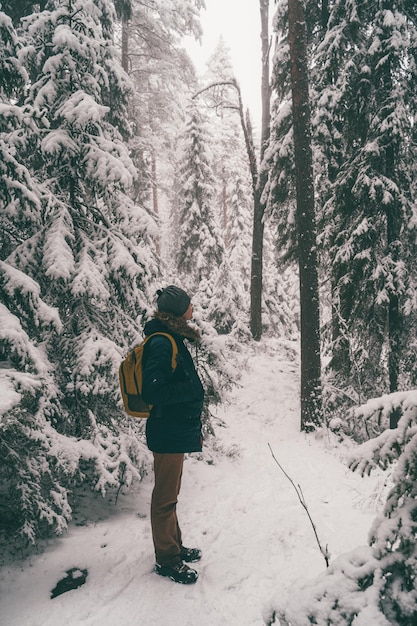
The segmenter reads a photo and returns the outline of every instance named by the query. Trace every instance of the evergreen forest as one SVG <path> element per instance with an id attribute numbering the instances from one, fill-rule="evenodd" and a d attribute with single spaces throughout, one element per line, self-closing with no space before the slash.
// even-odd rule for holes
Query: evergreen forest
<path id="1" fill-rule="evenodd" d="M 358 598 L 373 594 L 385 620 L 371 623 L 415 626 L 417 618 L 417 410 L 416 389 L 417 255 L 417 5 L 414 0 L 259 0 L 260 12 L 273 17 L 271 33 L 262 26 L 269 64 L 258 54 L 268 79 L 262 91 L 263 120 L 253 120 L 245 107 L 226 44 L 220 40 L 200 77 L 183 44 L 184 37 L 201 38 L 200 14 L 205 0 L 40 0 L 0 0 L 0 505 L 0 545 L 22 552 L 67 529 L 79 494 L 89 488 L 105 497 L 140 482 L 147 470 L 143 424 L 122 412 L 117 368 L 126 352 L 141 340 L 143 323 L 154 313 L 156 289 L 174 283 L 189 291 L 195 304 L 194 321 L 204 337 L 197 357 L 207 395 L 202 421 L 206 437 L 213 437 L 211 409 L 238 380 L 232 354 L 267 336 L 299 342 L 301 363 L 302 430 L 310 432 L 324 427 L 358 444 L 350 467 L 365 474 L 377 466 L 395 468 L 392 487 L 379 526 L 375 525 L 365 561 L 350 563 L 350 602 L 341 603 L 337 593 L 339 571 L 307 598 L 304 624 L 355 624 Z M 303 111 L 305 147 L 297 152 L 297 109 L 301 70 L 309 81 Z M 334 598 L 331 614 L 321 615 L 319 607 L 322 596 Z M 304 57 L 294 55 L 294 43 L 304 42 Z M 280 624 L 296 624 L 282 612 Z M 301 154 L 312 157 L 302 169 Z M 311 193 L 302 200 L 311 179 Z M 299 16 L 292 31 L 294 10 Z"/>

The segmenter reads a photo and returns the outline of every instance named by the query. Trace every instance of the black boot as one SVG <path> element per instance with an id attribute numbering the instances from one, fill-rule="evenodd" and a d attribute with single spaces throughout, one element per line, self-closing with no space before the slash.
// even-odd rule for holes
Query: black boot
<path id="1" fill-rule="evenodd" d="M 196 582 L 198 578 L 198 574 L 196 570 L 190 568 L 183 563 L 179 563 L 172 566 L 163 566 L 156 564 L 155 570 L 157 574 L 167 577 L 176 582 L 184 584 L 191 584 Z"/>
<path id="2" fill-rule="evenodd" d="M 180 555 L 181 560 L 190 563 L 198 561 L 202 558 L 202 552 L 200 549 L 196 548 L 187 548 L 183 546 L 182 546 L 180 551 Z"/>

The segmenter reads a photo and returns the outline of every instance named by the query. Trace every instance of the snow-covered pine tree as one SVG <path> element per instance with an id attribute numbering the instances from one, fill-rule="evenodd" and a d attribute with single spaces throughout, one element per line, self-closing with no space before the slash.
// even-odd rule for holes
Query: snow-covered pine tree
<path id="1" fill-rule="evenodd" d="M 271 111 L 271 129 L 269 145 L 265 152 L 262 166 L 268 170 L 268 177 L 264 193 L 267 199 L 267 222 L 265 232 L 265 272 L 263 305 L 265 325 L 265 330 L 284 337 L 293 337 L 299 328 L 299 293 L 296 263 L 297 259 L 297 243 L 294 158 L 289 48 L 287 35 L 288 11 L 288 2 L 278 0 L 276 8 L 276 14 L 274 19 L 276 40 L 273 58 L 272 85 L 274 96 Z"/>
<path id="2" fill-rule="evenodd" d="M 19 40 L 9 17 L 0 11 L 0 71 L 2 78 L 0 100 L 0 200 L 2 204 L 0 239 L 1 244 L 0 277 L 0 354 L 1 364 L 0 377 L 3 399 L 0 420 L 0 541 L 10 543 L 14 533 L 19 530 L 26 541 L 34 541 L 40 526 L 54 525 L 59 532 L 65 525 L 68 517 L 67 495 L 63 486 L 52 479 L 49 458 L 53 439 L 50 435 L 52 429 L 46 417 L 58 413 L 59 393 L 53 377 L 53 365 L 46 356 L 44 349 L 45 336 L 55 337 L 63 329 L 58 312 L 41 298 L 39 284 L 7 261 L 10 254 L 25 241 L 30 241 L 33 234 L 42 227 L 42 210 L 39 186 L 21 160 L 21 153 L 26 147 L 26 131 L 37 129 L 31 106 L 20 106 L 28 76 L 18 60 Z M 61 472 L 60 460 L 55 460 L 55 473 Z"/>
<path id="3" fill-rule="evenodd" d="M 264 307 L 266 328 L 282 336 L 293 336 L 299 324 L 299 295 L 295 289 L 297 278 L 297 242 L 294 155 L 293 139 L 289 49 L 287 33 L 288 13 L 288 1 L 278 0 L 274 19 L 276 39 L 273 60 L 272 83 L 274 97 L 271 113 L 271 131 L 269 145 L 265 152 L 263 165 L 268 171 L 268 178 L 264 193 L 267 198 L 267 226 L 265 234 L 265 264 Z M 307 2 L 306 10 L 309 15 Z"/>
<path id="4" fill-rule="evenodd" d="M 263 332 L 267 335 L 285 339 L 296 340 L 299 336 L 299 313 L 300 309 L 299 296 L 299 279 L 297 269 L 293 263 L 287 263 L 281 258 L 276 245 L 276 234 L 275 225 L 267 223 L 265 228 L 264 257 L 263 315 Z"/>
<path id="5" fill-rule="evenodd" d="M 249 179 L 246 155 L 241 154 L 241 170 L 236 169 L 231 175 L 227 186 L 228 208 L 228 217 L 226 233 L 226 239 L 227 243 L 226 252 L 233 277 L 232 287 L 234 292 L 233 297 L 235 302 L 233 308 L 235 321 L 231 332 L 239 338 L 250 337 L 249 319 L 250 293 L 250 269 L 252 214 L 253 205 L 252 190 Z"/>
<path id="6" fill-rule="evenodd" d="M 205 313 L 206 320 L 212 323 L 217 331 L 222 334 L 229 333 L 242 312 L 244 294 L 238 284 L 241 279 L 231 266 L 229 258 L 224 246 L 224 240 L 219 226 L 220 218 L 218 199 L 224 195 L 218 191 L 222 188 L 222 178 L 216 177 L 213 168 L 213 139 L 207 128 L 207 124 L 203 113 L 194 102 L 189 109 L 189 120 L 183 136 L 183 150 L 179 181 L 180 189 L 178 202 L 179 206 L 179 224 L 177 265 L 181 280 L 198 298 L 199 302 Z"/>
<path id="7" fill-rule="evenodd" d="M 301 380 L 301 420 L 303 429 L 311 428 L 322 421 L 321 378 L 320 308 L 318 280 L 319 262 L 317 253 L 316 216 L 317 211 L 314 191 L 313 152 L 310 123 L 311 113 L 309 68 L 311 61 L 307 48 L 307 29 L 305 3 L 296 0 L 289 2 L 278 2 L 275 23 L 277 34 L 276 48 L 274 56 L 272 83 L 276 98 L 272 111 L 271 129 L 268 147 L 265 151 L 261 168 L 267 178 L 263 194 L 271 220 L 271 226 L 277 224 L 277 243 L 280 257 L 288 262 L 297 262 L 299 279 L 300 332 L 302 349 L 300 354 Z"/>
<path id="8" fill-rule="evenodd" d="M 18 59 L 19 42 L 10 17 L 4 13 L 0 13 L 1 18 L 0 25 L 0 70 L 2 78 L 0 86 L 0 169 L 1 180 L 0 185 L 0 198 L 2 205 L 2 227 L 0 231 L 2 258 L 6 257 L 23 238 L 27 237 L 27 227 L 33 222 L 40 223 L 40 205 L 38 196 L 34 191 L 35 184 L 27 168 L 20 162 L 18 152 L 25 143 L 21 140 L 17 145 L 11 146 L 9 140 L 10 134 L 21 128 L 24 137 L 23 129 L 34 123 L 32 110 L 28 107 L 24 108 L 17 103 L 22 102 L 27 76 Z"/>
<path id="9" fill-rule="evenodd" d="M 99 0 L 87 4 L 77 1 L 49 3 L 48 10 L 33 13 L 23 20 L 18 65 L 10 51 L 9 65 L 23 66 L 29 78 L 16 113 L 24 123 L 7 128 L 1 137 L 20 166 L 6 181 L 6 209 L 2 214 L 2 225 L 9 214 L 23 225 L 18 235 L 12 230 L 2 263 L 1 286 L 2 317 L 6 322 L 2 345 L 8 383 L 15 391 L 2 419 L 2 495 L 7 491 L 4 509 L 8 518 L 13 519 L 14 529 L 26 540 L 34 541 L 47 529 L 63 530 L 71 514 L 71 491 L 77 482 L 87 481 L 97 492 L 129 483 L 139 475 L 144 460 L 140 442 L 124 427 L 119 401 L 117 368 L 124 350 L 139 337 L 137 321 L 147 308 L 150 281 L 158 272 L 152 241 L 155 225 L 141 208 L 132 204 L 127 193 L 135 172 L 121 138 L 129 133 L 125 107 L 130 85 L 120 67 L 112 43 L 112 10 L 107 2 Z M 19 203 L 15 191 L 25 174 L 36 176 L 36 187 L 24 180 L 32 202 Z"/>
<path id="10" fill-rule="evenodd" d="M 184 100 L 196 86 L 195 71 L 191 61 L 182 46 L 182 37 L 187 36 L 201 37 L 201 27 L 198 20 L 198 14 L 202 4 L 202 0 L 173 0 L 168 4 L 162 0 L 156 0 L 151 3 L 133 2 L 131 18 L 123 22 L 123 58 L 124 68 L 132 80 L 134 91 L 130 100 L 129 116 L 132 128 L 132 136 L 129 142 L 130 154 L 139 171 L 139 175 L 134 187 L 135 199 L 142 202 L 157 219 L 162 212 L 160 206 L 169 192 L 176 175 L 171 170 L 173 160 L 172 153 L 178 128 L 184 122 Z"/>
<path id="11" fill-rule="evenodd" d="M 410 380 L 410 352 L 408 346 L 413 345 L 412 321 L 415 317 L 413 298 L 416 271 L 413 251 L 415 239 L 413 209 L 415 203 L 414 172 L 414 142 L 410 140 L 414 132 L 415 101 L 409 96 L 415 89 L 415 67 L 416 9 L 413 3 L 405 0 L 392 8 L 383 3 L 331 2 L 319 16 L 313 2 L 306 3 L 310 47 L 315 178 L 322 268 L 321 283 L 330 287 L 333 312 L 327 335 L 331 337 L 332 350 L 331 371 L 335 383 L 360 401 L 383 390 L 396 389 Z M 274 88 L 277 94 L 270 148 L 266 156 L 270 174 L 268 191 L 269 209 L 278 226 L 279 243 L 290 256 L 294 243 L 292 183 L 291 122 L 288 100 L 288 48 L 285 36 L 286 2 L 279 2 L 275 23 L 281 27 L 274 57 Z"/>
<path id="12" fill-rule="evenodd" d="M 416 61 L 417 11 L 414 3 L 406 0 L 392 7 L 383 2 L 361 3 L 334 2 L 331 8 L 326 37 L 318 48 L 315 60 L 316 112 L 316 138 L 326 159 L 330 192 L 323 216 L 324 246 L 329 249 L 331 273 L 333 312 L 333 350 L 332 369 L 345 385 L 360 386 L 365 397 L 386 390 L 394 391 L 408 378 L 407 347 L 411 343 L 409 315 L 412 310 L 416 270 L 414 217 L 415 193 L 412 182 L 415 175 L 415 143 L 409 140 L 414 134 L 415 100 L 411 95 L 416 89 Z"/>
<path id="13" fill-rule="evenodd" d="M 250 299 L 250 278 L 251 230 L 250 217 L 253 201 L 248 160 L 239 116 L 238 95 L 229 49 L 221 37 L 215 50 L 207 62 L 207 69 L 203 78 L 204 86 L 198 98 L 198 104 L 203 107 L 210 122 L 210 129 L 213 139 L 211 148 L 212 152 L 213 173 L 216 181 L 215 195 L 213 205 L 222 233 L 225 246 L 225 256 L 213 291 L 214 297 L 209 308 L 209 317 L 215 321 L 216 328 L 222 332 L 237 331 L 240 337 L 247 336 L 247 329 Z M 221 324 L 216 323 L 218 319 L 222 320 Z"/>
<path id="14" fill-rule="evenodd" d="M 399 417 L 397 428 L 386 430 L 376 437 L 356 448 L 350 460 L 351 469 L 367 474 L 378 465 L 382 470 L 394 465 L 394 470 L 391 476 L 391 486 L 383 512 L 375 519 L 370 534 L 368 547 L 361 547 L 337 558 L 324 575 L 299 589 L 292 590 L 291 597 L 274 610 L 269 623 L 284 626 L 303 626 L 310 624 L 325 626 L 329 624 L 366 626 L 370 625 L 387 626 L 414 626 L 417 622 L 417 471 L 417 391 L 395 393 L 371 400 L 365 405 L 352 410 L 352 420 L 379 421 L 389 425 L 392 414 Z"/>
<path id="15" fill-rule="evenodd" d="M 222 276 L 227 275 L 228 261 L 225 257 L 224 246 L 213 205 L 215 184 L 211 158 L 211 139 L 203 114 L 197 107 L 196 102 L 192 102 L 188 110 L 188 122 L 182 137 L 180 160 L 178 166 L 178 231 L 172 234 L 173 248 L 176 252 L 177 276 L 180 283 L 193 297 L 194 305 L 194 318 L 204 335 L 197 359 L 200 373 L 206 392 L 206 404 L 203 416 L 203 427 L 209 432 L 211 427 L 207 402 L 216 402 L 220 399 L 222 389 L 227 386 L 236 374 L 233 366 L 228 364 L 223 353 L 223 342 L 216 331 L 228 332 L 235 321 L 230 319 L 229 311 L 222 310 L 220 301 L 228 299 L 228 294 L 232 294 L 230 286 L 222 282 Z"/>
<path id="16" fill-rule="evenodd" d="M 248 175 L 246 175 L 244 167 L 247 163 L 245 158 L 242 154 L 241 161 L 241 170 L 235 172 L 235 175 L 231 177 L 228 183 L 229 211 L 229 216 L 226 233 L 227 246 L 229 253 L 230 263 L 234 270 L 239 271 L 244 290 L 249 292 L 250 277 L 251 224 L 252 225 L 251 215 L 252 205 L 252 191 Z"/>
<path id="17" fill-rule="evenodd" d="M 276 40 L 273 58 L 273 65 L 271 81 L 274 95 L 271 111 L 271 128 L 269 144 L 265 152 L 263 166 L 268 172 L 268 178 L 264 192 L 267 199 L 267 214 L 269 223 L 276 228 L 277 236 L 277 246 L 281 254 L 294 259 L 296 251 L 295 204 L 294 154 L 293 143 L 289 48 L 286 32 L 288 5 L 287 0 L 278 0 L 274 21 L 276 30 L 275 36 Z"/>
<path id="18" fill-rule="evenodd" d="M 211 140 L 206 121 L 202 113 L 194 102 L 189 107 L 186 128 L 183 134 L 182 154 L 179 166 L 179 209 L 178 232 L 175 236 L 177 243 L 177 268 L 184 285 L 195 294 L 200 288 L 200 284 L 203 280 L 210 284 L 215 278 L 224 257 L 224 246 L 213 204 L 215 193 L 215 180 L 212 167 Z"/>
<path id="19" fill-rule="evenodd" d="M 213 86 L 202 94 L 199 99 L 199 103 L 204 102 L 207 108 L 207 114 L 210 120 L 210 129 L 214 139 L 212 143 L 213 159 L 213 168 L 214 174 L 219 183 L 216 190 L 216 208 L 219 212 L 220 221 L 226 246 L 227 242 L 226 236 L 228 220 L 228 206 L 229 202 L 227 184 L 234 169 L 232 163 L 243 139 L 239 123 L 238 113 L 236 109 L 236 89 L 226 83 L 234 79 L 234 74 L 230 56 L 230 52 L 221 36 L 214 51 L 207 62 L 207 70 L 203 78 L 204 84 Z"/>

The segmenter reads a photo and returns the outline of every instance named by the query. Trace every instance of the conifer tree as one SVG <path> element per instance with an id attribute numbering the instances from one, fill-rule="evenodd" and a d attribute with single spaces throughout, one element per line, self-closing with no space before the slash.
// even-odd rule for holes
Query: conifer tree
<path id="1" fill-rule="evenodd" d="M 229 333 L 237 320 L 243 314 L 245 297 L 241 287 L 239 273 L 236 274 L 224 245 L 224 240 L 219 226 L 220 218 L 219 203 L 228 198 L 228 190 L 223 188 L 221 172 L 217 178 L 213 169 L 212 135 L 208 133 L 203 114 L 194 102 L 190 109 L 189 123 L 184 134 L 183 161 L 180 165 L 179 222 L 179 239 L 178 268 L 181 278 L 198 297 L 207 319 L 219 333 Z"/>
<path id="2" fill-rule="evenodd" d="M 297 252 L 300 283 L 301 403 L 301 429 L 307 430 L 321 424 L 322 414 L 320 324 L 316 229 L 311 128 L 311 114 L 307 57 L 307 34 L 304 4 L 299 0 L 289 0 L 289 38 L 292 96 L 294 152 L 296 192 L 296 204 Z"/>
<path id="3" fill-rule="evenodd" d="M 240 118 L 234 74 L 229 50 L 221 37 L 214 51 L 207 63 L 207 70 L 204 76 L 204 86 L 197 101 L 200 106 L 204 105 L 210 124 L 210 129 L 213 136 L 212 149 L 213 172 L 216 180 L 214 207 L 220 224 L 225 247 L 225 260 L 221 265 L 214 292 L 220 296 L 211 301 L 211 318 L 216 319 L 220 316 L 223 320 L 221 327 L 224 332 L 236 331 L 247 336 L 247 330 L 249 310 L 250 278 L 251 218 L 253 200 L 247 156 Z"/>
<path id="4" fill-rule="evenodd" d="M 251 228 L 251 208 L 252 204 L 250 183 L 247 175 L 245 175 L 244 165 L 246 165 L 246 161 L 242 154 L 240 172 L 236 171 L 235 176 L 231 178 L 228 187 L 228 195 L 230 199 L 229 219 L 228 220 L 226 234 L 227 245 L 231 264 L 235 271 L 239 273 L 245 290 L 249 290 L 250 280 L 250 264 Z"/>
<path id="5" fill-rule="evenodd" d="M 210 121 L 210 128 L 214 138 L 212 143 L 213 157 L 213 168 L 214 174 L 219 183 L 216 189 L 216 207 L 219 211 L 220 223 L 227 248 L 227 233 L 230 199 L 228 195 L 228 182 L 236 173 L 236 155 L 240 154 L 241 146 L 243 139 L 240 127 L 239 119 L 234 103 L 236 98 L 235 89 L 228 83 L 233 80 L 234 74 L 230 56 L 230 52 L 221 36 L 216 47 L 207 64 L 207 70 L 204 76 L 204 85 L 214 85 L 199 97 L 199 104 L 205 102 Z"/>
<path id="6" fill-rule="evenodd" d="M 124 428 L 119 400 L 117 370 L 123 351 L 139 336 L 136 321 L 147 310 L 149 283 L 158 271 L 151 239 L 155 226 L 144 211 L 131 203 L 127 194 L 135 172 L 122 140 L 129 132 L 125 109 L 130 84 L 119 66 L 112 42 L 113 13 L 107 2 L 96 0 L 89 4 L 76 0 L 66 3 L 50 3 L 49 10 L 31 14 L 24 20 L 18 61 L 10 48 L 7 59 L 8 67 L 25 68 L 14 74 L 18 83 L 23 75 L 28 92 L 19 94 L 19 105 L 13 105 L 8 127 L 1 129 L 1 138 L 19 167 L 10 167 L 3 191 L 7 207 L 2 215 L 2 226 L 16 219 L 17 228 L 6 230 L 7 244 L 3 249 L 0 286 L 2 326 L 2 357 L 6 363 L 7 380 L 16 393 L 2 420 L 1 488 L 9 490 L 4 517 L 13 521 L 13 530 L 33 542 L 47 529 L 64 530 L 71 515 L 72 490 L 77 483 L 87 481 L 104 495 L 109 486 L 117 488 L 139 477 L 142 460 L 141 444 Z M 7 107 L 16 97 L 9 87 Z"/>
<path id="7" fill-rule="evenodd" d="M 264 255 L 264 284 L 263 307 L 263 321 L 265 334 L 277 337 L 298 340 L 300 328 L 299 280 L 297 270 L 292 263 L 287 263 L 281 257 L 276 245 L 276 235 L 275 226 L 267 223 L 265 228 Z"/>
<path id="8" fill-rule="evenodd" d="M 235 319 L 233 332 L 243 333 L 249 338 L 249 318 L 250 268 L 251 232 L 252 225 L 251 210 L 253 205 L 251 188 L 248 175 L 245 171 L 246 160 L 242 153 L 240 174 L 238 170 L 230 180 L 228 187 L 229 206 L 226 236 L 227 246 L 226 250 L 233 278 L 229 284 L 234 299 L 233 314 Z"/>
<path id="9" fill-rule="evenodd" d="M 269 210 L 273 211 L 278 206 L 280 227 L 289 253 L 297 260 L 300 283 L 301 378 L 301 427 L 306 430 L 319 424 L 322 420 L 319 304 L 317 245 L 316 239 L 313 161 L 310 122 L 309 73 L 307 47 L 307 32 L 304 5 L 297 0 L 286 3 L 279 3 L 278 13 L 282 21 L 280 25 L 282 32 L 275 59 L 273 83 L 278 95 L 272 121 L 270 143 L 265 155 L 264 171 L 269 167 L 269 181 L 264 192 L 269 198 Z"/>
<path id="10" fill-rule="evenodd" d="M 313 2 L 306 4 L 311 70 L 314 160 L 322 282 L 330 286 L 332 305 L 332 357 L 329 370 L 335 377 L 337 386 L 347 388 L 359 400 L 379 393 L 383 390 L 393 390 L 410 381 L 410 333 L 415 315 L 412 295 L 415 283 L 416 271 L 413 250 L 415 237 L 412 217 L 415 194 L 413 179 L 415 101 L 409 96 L 415 89 L 415 65 L 416 12 L 413 2 L 400 2 L 394 9 L 382 2 L 366 3 L 334 1 L 319 15 Z M 294 229 L 292 129 L 288 96 L 288 49 L 284 30 L 280 34 L 274 65 L 274 86 L 277 96 L 274 112 L 273 136 L 267 158 L 270 174 L 268 187 L 269 209 L 278 225 L 279 243 L 289 258 L 295 249 Z M 278 4 L 276 24 L 286 25 L 286 2 Z"/>
<path id="11" fill-rule="evenodd" d="M 192 291 L 197 292 L 201 281 L 205 280 L 210 282 L 223 261 L 224 253 L 223 242 L 213 208 L 213 200 L 215 192 L 215 182 L 212 166 L 210 150 L 210 137 L 206 123 L 201 113 L 193 103 L 189 110 L 189 116 L 183 139 L 183 151 L 179 174 L 180 180 L 178 245 L 177 266 L 181 276 Z"/>
<path id="12" fill-rule="evenodd" d="M 53 364 L 46 356 L 42 347 L 47 336 L 55 337 L 63 328 L 58 312 L 41 298 L 39 284 L 9 261 L 10 254 L 26 241 L 32 242 L 34 233 L 41 229 L 42 219 L 41 191 L 38 184 L 21 160 L 21 152 L 26 148 L 27 130 L 37 128 L 32 109 L 28 106 L 19 106 L 18 102 L 22 102 L 27 75 L 18 60 L 19 40 L 9 17 L 0 12 L 0 40 L 1 44 L 0 71 L 3 78 L 1 86 L 0 163 L 1 182 L 0 197 L 3 209 L 1 217 L 0 302 L 0 339 L 2 368 L 2 384 L 7 399 L 0 425 L 0 481 L 2 495 L 0 501 L 0 540 L 9 542 L 14 532 L 20 531 L 25 540 L 35 541 L 40 526 L 54 526 L 59 530 L 65 526 L 68 516 L 67 495 L 64 487 L 52 478 L 48 457 L 54 443 L 46 416 L 58 414 L 59 392 L 53 377 Z M 57 462 L 56 473 L 62 471 L 63 463 Z"/>
<path id="13" fill-rule="evenodd" d="M 124 69 L 132 80 L 134 91 L 130 100 L 129 114 L 132 130 L 132 136 L 129 141 L 130 153 L 139 171 L 139 176 L 134 187 L 134 198 L 143 203 L 155 218 L 159 218 L 159 196 L 169 195 L 171 180 L 176 177 L 171 168 L 177 130 L 184 120 L 184 101 L 196 86 L 195 70 L 186 52 L 182 47 L 183 36 L 192 36 L 196 39 L 201 38 L 201 27 L 198 20 L 198 14 L 202 4 L 201 0 L 173 0 L 168 4 L 162 0 L 156 0 L 152 3 L 132 2 L 132 13 L 129 20 L 123 22 L 122 60 Z"/>
<path id="14" fill-rule="evenodd" d="M 408 317 L 413 308 L 411 295 L 415 282 L 413 208 L 415 197 L 412 180 L 415 155 L 413 120 L 416 114 L 415 99 L 410 96 L 416 88 L 416 55 L 414 43 L 417 35 L 417 15 L 414 3 L 405 1 L 392 7 L 383 2 L 369 3 L 349 3 L 335 2 L 331 8 L 327 35 L 317 52 L 316 60 L 317 116 L 317 136 L 322 153 L 326 155 L 328 175 L 332 185 L 324 213 L 324 241 L 329 250 L 332 273 L 333 307 L 333 370 L 349 380 L 351 370 L 357 372 L 366 395 L 375 395 L 382 390 L 396 391 L 406 374 L 407 346 L 410 342 Z"/>
<path id="15" fill-rule="evenodd" d="M 350 468 L 365 474 L 377 467 L 384 469 L 394 466 L 389 493 L 383 511 L 373 522 L 367 547 L 360 547 L 338 558 L 321 577 L 298 590 L 293 590 L 287 603 L 276 610 L 270 624 L 278 623 L 282 626 L 294 626 L 338 624 L 344 626 L 355 624 L 377 624 L 383 626 L 415 626 L 417 618 L 417 541 L 417 498 L 417 437 L 416 433 L 417 401 L 416 391 L 395 393 L 373 400 L 368 404 L 353 410 L 352 418 L 364 420 L 381 419 L 382 413 L 389 422 L 391 413 L 397 413 L 400 417 L 396 428 L 387 430 L 358 447 L 350 458 Z"/>

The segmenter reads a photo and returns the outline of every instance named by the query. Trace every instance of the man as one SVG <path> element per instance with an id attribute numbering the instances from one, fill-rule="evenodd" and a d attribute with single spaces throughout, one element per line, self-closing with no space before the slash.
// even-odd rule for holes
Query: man
<path id="1" fill-rule="evenodd" d="M 172 372 L 172 346 L 169 338 L 159 335 L 150 338 L 145 347 L 143 358 L 143 378 L 142 395 L 145 402 L 153 405 L 146 427 L 147 444 L 154 456 L 154 466 L 155 484 L 152 495 L 151 508 L 151 521 L 156 560 L 155 571 L 162 576 L 166 576 L 177 582 L 187 584 L 196 582 L 199 574 L 185 563 L 198 561 L 202 555 L 198 548 L 184 548 L 176 511 L 177 500 L 180 489 L 184 457 L 184 453 L 202 451 L 201 416 L 204 397 L 204 391 L 185 340 L 196 342 L 200 339 L 198 331 L 187 323 L 192 319 L 192 300 L 185 291 L 172 285 L 158 291 L 157 308 L 153 318 L 145 325 L 144 332 L 147 337 L 157 332 L 169 333 L 174 339 L 178 348 L 176 369 Z"/>

